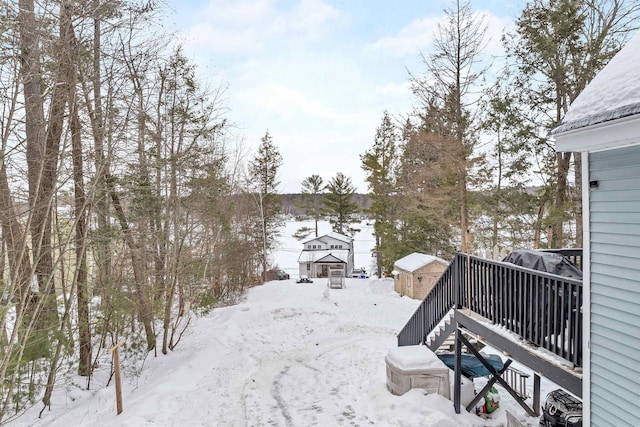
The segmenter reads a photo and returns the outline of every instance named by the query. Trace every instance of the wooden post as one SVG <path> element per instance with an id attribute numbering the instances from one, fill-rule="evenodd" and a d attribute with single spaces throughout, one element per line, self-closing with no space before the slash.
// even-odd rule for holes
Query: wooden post
<path id="1" fill-rule="evenodd" d="M 533 405 L 533 409 L 535 416 L 540 416 L 540 377 L 538 373 L 534 373 L 534 382 Z"/>
<path id="2" fill-rule="evenodd" d="M 113 357 L 114 370 L 115 380 L 116 393 L 117 413 L 118 415 L 122 413 L 123 410 L 122 405 L 122 400 L 121 379 L 120 375 L 119 354 L 119 347 L 124 343 L 124 339 L 119 341 L 116 345 L 109 350 Z"/>
<path id="3" fill-rule="evenodd" d="M 471 237 L 469 229 L 467 229 L 465 235 L 466 233 L 466 246 L 465 250 L 467 258 L 467 269 L 466 273 L 467 287 L 467 291 L 468 309 L 473 310 L 472 306 L 471 285 L 470 257 L 471 245 Z"/>

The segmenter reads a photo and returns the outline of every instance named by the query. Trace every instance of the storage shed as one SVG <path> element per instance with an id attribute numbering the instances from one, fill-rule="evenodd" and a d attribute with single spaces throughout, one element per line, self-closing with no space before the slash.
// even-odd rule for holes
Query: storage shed
<path id="1" fill-rule="evenodd" d="M 394 289 L 401 295 L 406 295 L 415 299 L 424 299 L 439 278 L 448 266 L 448 262 L 435 256 L 415 252 L 398 260 L 394 264 Z"/>

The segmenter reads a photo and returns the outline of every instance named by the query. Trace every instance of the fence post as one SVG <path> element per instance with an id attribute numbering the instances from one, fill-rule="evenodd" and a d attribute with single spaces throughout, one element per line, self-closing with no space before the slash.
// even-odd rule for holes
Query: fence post
<path id="1" fill-rule="evenodd" d="M 124 343 L 124 339 L 118 342 L 115 346 L 111 348 L 108 352 L 112 354 L 113 358 L 115 380 L 116 394 L 117 413 L 118 415 L 123 412 L 122 403 L 121 378 L 120 374 L 119 353 L 119 347 Z"/>

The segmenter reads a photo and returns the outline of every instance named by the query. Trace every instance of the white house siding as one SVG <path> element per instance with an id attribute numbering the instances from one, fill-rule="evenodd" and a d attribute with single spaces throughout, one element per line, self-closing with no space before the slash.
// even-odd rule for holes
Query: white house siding
<path id="1" fill-rule="evenodd" d="M 592 425 L 607 426 L 638 425 L 640 397 L 640 163 L 640 145 L 589 153 L 590 209 L 589 227 L 590 231 L 591 285 L 590 364 L 590 420 Z"/>

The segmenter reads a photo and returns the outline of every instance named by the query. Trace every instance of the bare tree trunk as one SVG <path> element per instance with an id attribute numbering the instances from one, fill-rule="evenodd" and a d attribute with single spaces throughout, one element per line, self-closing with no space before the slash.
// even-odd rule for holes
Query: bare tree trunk
<path id="1" fill-rule="evenodd" d="M 37 303 L 41 298 L 44 304 L 37 330 L 45 332 L 48 326 L 57 322 L 58 316 L 55 298 L 55 289 L 53 269 L 51 218 L 54 191 L 57 184 L 58 157 L 64 114 L 68 92 L 66 77 L 69 65 L 68 60 L 63 53 L 57 72 L 51 100 L 49 117 L 45 121 L 42 94 L 42 74 L 40 68 L 40 54 L 33 0 L 20 0 L 19 27 L 21 50 L 21 75 L 24 89 L 27 174 L 31 215 L 29 226 L 31 237 L 34 268 L 38 280 L 39 292 L 29 299 Z M 68 36 L 68 26 L 61 22 L 59 46 L 63 45 Z M 33 357 L 46 357 L 46 347 L 35 345 Z"/>
<path id="2" fill-rule="evenodd" d="M 72 83 L 71 108 L 71 124 L 72 154 L 75 198 L 74 200 L 76 221 L 75 226 L 76 276 L 76 292 L 77 300 L 79 340 L 79 360 L 78 373 L 82 376 L 89 376 L 91 372 L 92 354 L 89 309 L 89 294 L 87 280 L 86 245 L 86 200 L 84 186 L 84 179 L 80 125 L 75 94 L 75 85 Z"/>
<path id="3" fill-rule="evenodd" d="M 101 61 L 101 17 L 97 15 L 94 19 L 93 46 L 93 76 L 92 80 L 93 92 L 93 109 L 87 97 L 86 102 L 91 120 L 95 151 L 96 183 L 97 195 L 95 204 L 97 217 L 98 231 L 97 251 L 98 263 L 97 285 L 100 292 L 103 306 L 109 306 L 110 298 L 110 291 L 106 288 L 110 288 L 111 268 L 111 249 L 109 239 L 106 235 L 109 225 L 109 206 L 106 185 L 104 181 L 104 172 L 109 170 L 108 158 L 105 154 L 103 124 Z M 100 0 L 94 0 L 93 9 L 99 15 L 99 9 Z"/>
<path id="4" fill-rule="evenodd" d="M 143 264 L 139 254 L 140 249 L 136 244 L 124 212 L 118 195 L 113 185 L 113 179 L 108 173 L 105 177 L 114 207 L 116 215 L 119 221 L 124 237 L 126 243 L 129 249 L 133 270 L 140 315 L 140 319 L 144 326 L 147 342 L 147 349 L 150 351 L 155 348 L 155 333 L 153 329 L 153 314 L 147 301 L 145 281 Z"/>

